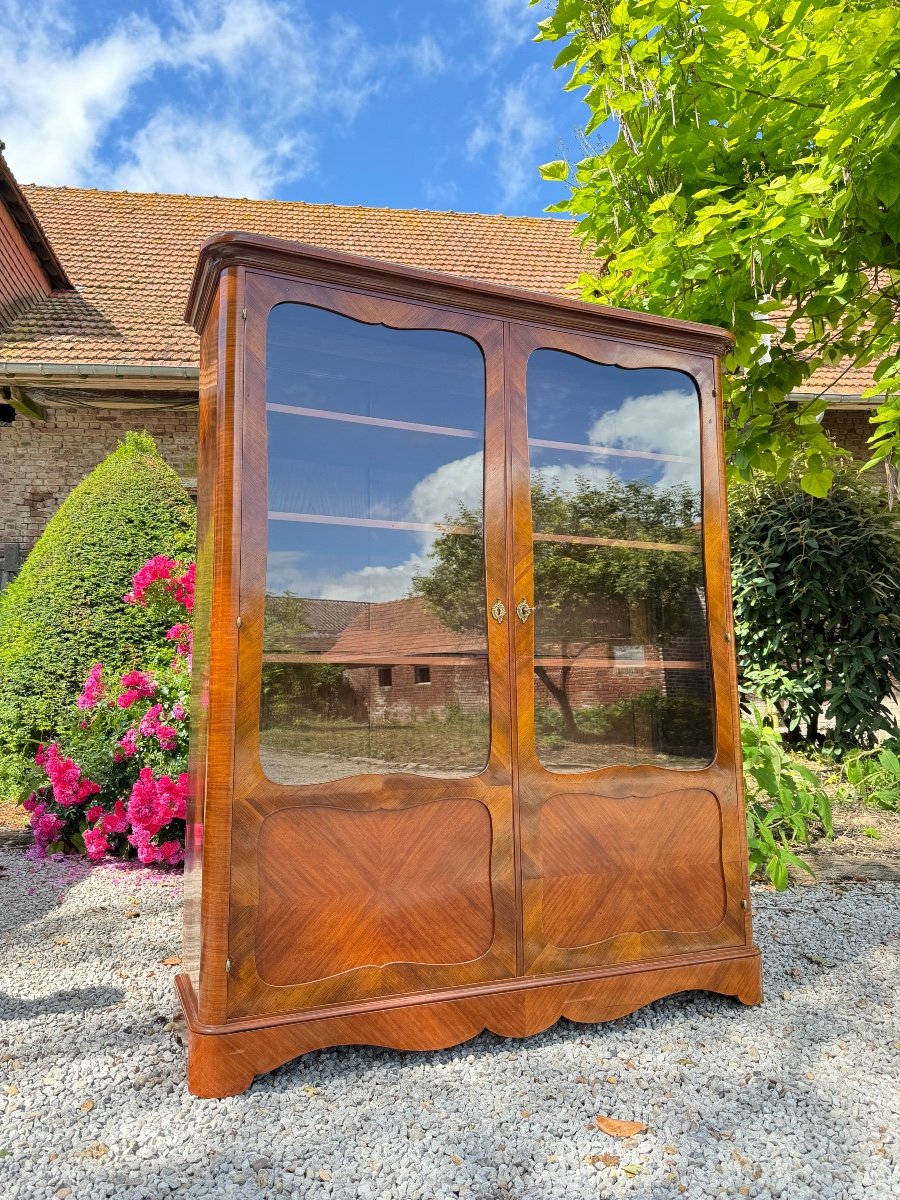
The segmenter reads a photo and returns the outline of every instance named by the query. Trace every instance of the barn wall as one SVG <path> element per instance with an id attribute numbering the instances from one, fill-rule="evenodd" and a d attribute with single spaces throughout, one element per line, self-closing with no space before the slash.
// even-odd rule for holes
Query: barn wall
<path id="1" fill-rule="evenodd" d="M 162 455 L 186 481 L 196 478 L 197 432 L 197 408 L 137 411 L 50 407 L 45 422 L 33 421 L 19 415 L 11 425 L 0 425 L 0 545 L 16 544 L 27 554 L 64 498 L 124 437 L 126 431 L 146 431 L 154 437 Z"/>

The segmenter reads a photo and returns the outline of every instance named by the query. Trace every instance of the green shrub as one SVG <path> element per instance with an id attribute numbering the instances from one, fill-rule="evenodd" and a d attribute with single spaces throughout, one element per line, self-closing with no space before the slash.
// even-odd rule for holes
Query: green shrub
<path id="1" fill-rule="evenodd" d="M 843 764 L 844 777 L 850 786 L 862 799 L 867 806 L 892 812 L 900 812 L 900 758 L 897 753 L 900 748 L 895 742 L 893 745 L 883 745 L 874 750 L 853 752 L 847 755 Z"/>
<path id="2" fill-rule="evenodd" d="M 882 494 L 861 480 L 855 469 L 839 469 L 829 494 L 820 498 L 803 493 L 797 480 L 736 488 L 731 507 L 734 600 L 739 664 L 743 691 L 759 696 L 777 716 L 791 741 L 826 742 L 837 752 L 873 744 L 880 729 L 897 733 L 885 703 L 900 672 L 900 529 Z M 825 734 L 819 727 L 822 716 L 834 727 Z"/>
<path id="3" fill-rule="evenodd" d="M 778 890 L 783 890 L 788 884 L 788 866 L 794 865 L 812 874 L 811 868 L 790 848 L 801 843 L 809 845 L 812 831 L 820 830 L 828 838 L 833 836 L 832 812 L 830 799 L 815 774 L 801 764 L 790 762 L 786 757 L 780 733 L 766 723 L 759 712 L 754 712 L 753 719 L 741 722 L 741 738 L 747 791 L 746 804 L 750 870 L 763 869 Z"/>
<path id="4" fill-rule="evenodd" d="M 114 671 L 144 661 L 164 633 L 162 618 L 155 611 L 121 603 L 137 569 L 151 556 L 165 552 L 179 557 L 192 552 L 195 540 L 193 503 L 173 470 L 163 461 L 149 435 L 128 434 L 118 448 L 74 489 L 51 520 L 14 581 L 0 597 L 0 793 L 12 796 L 21 793 L 37 743 L 52 739 L 92 665 L 99 660 Z"/>

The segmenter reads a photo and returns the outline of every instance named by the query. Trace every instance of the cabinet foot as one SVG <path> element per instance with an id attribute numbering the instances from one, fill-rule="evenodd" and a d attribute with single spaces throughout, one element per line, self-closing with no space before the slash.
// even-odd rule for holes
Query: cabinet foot
<path id="1" fill-rule="evenodd" d="M 359 1005 L 291 1018 L 256 1018 L 215 1028 L 199 1023 L 193 989 L 187 975 L 178 975 L 176 982 L 187 1026 L 188 1088 L 195 1097 L 221 1098 L 244 1092 L 256 1077 L 313 1050 L 340 1045 L 374 1045 L 400 1050 L 435 1050 L 457 1045 L 486 1030 L 507 1037 L 525 1037 L 541 1032 L 563 1017 L 577 1022 L 590 1023 L 617 1019 L 661 998 L 684 991 L 705 990 L 733 997 L 744 1005 L 757 1005 L 762 999 L 760 952 L 755 947 L 727 956 L 633 965 L 601 974 L 506 981 L 466 994 L 404 1003 L 403 998 L 373 1002 L 369 1008 Z"/>

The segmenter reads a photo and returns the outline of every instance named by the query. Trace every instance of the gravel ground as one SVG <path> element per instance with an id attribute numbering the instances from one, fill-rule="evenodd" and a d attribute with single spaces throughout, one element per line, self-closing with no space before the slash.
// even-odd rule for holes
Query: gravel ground
<path id="1" fill-rule="evenodd" d="M 19 851 L 0 853 L 0 1112 L 0 1195 L 5 1200 L 188 1197 L 288 1197 L 368 1200 L 639 1197 L 783 1197 L 787 1199 L 900 1196 L 898 1137 L 900 886 L 890 883 L 826 885 L 783 893 L 755 890 L 757 936 L 764 953 L 767 1001 L 755 1010 L 706 994 L 667 999 L 609 1025 L 577 1026 L 564 1022 L 534 1039 L 514 1043 L 487 1035 L 447 1052 L 412 1054 L 348 1048 L 318 1052 L 257 1081 L 245 1096 L 220 1101 L 196 1101 L 185 1090 L 183 1052 L 172 1037 L 174 967 L 163 962 L 180 949 L 181 879 L 141 869 L 27 862 Z M 648 1130 L 625 1140 L 598 1130 L 597 1115 L 644 1122 Z"/>

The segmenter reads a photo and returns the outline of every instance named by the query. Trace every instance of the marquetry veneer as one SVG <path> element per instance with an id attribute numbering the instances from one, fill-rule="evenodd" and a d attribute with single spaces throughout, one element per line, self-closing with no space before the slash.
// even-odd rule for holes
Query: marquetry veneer
<path id="1" fill-rule="evenodd" d="M 197 588 L 183 974 L 176 980 L 188 1030 L 188 1087 L 199 1097 L 238 1094 L 260 1074 L 318 1047 L 359 1043 L 407 1049 L 447 1048 L 487 1029 L 510 1038 L 534 1034 L 560 1019 L 607 1021 L 676 991 L 707 988 L 753 1005 L 761 1000 L 760 960 L 751 933 L 728 567 L 718 360 L 730 341 L 722 330 L 507 289 L 247 234 L 225 233 L 204 244 L 187 312 L 201 339 Z"/>

